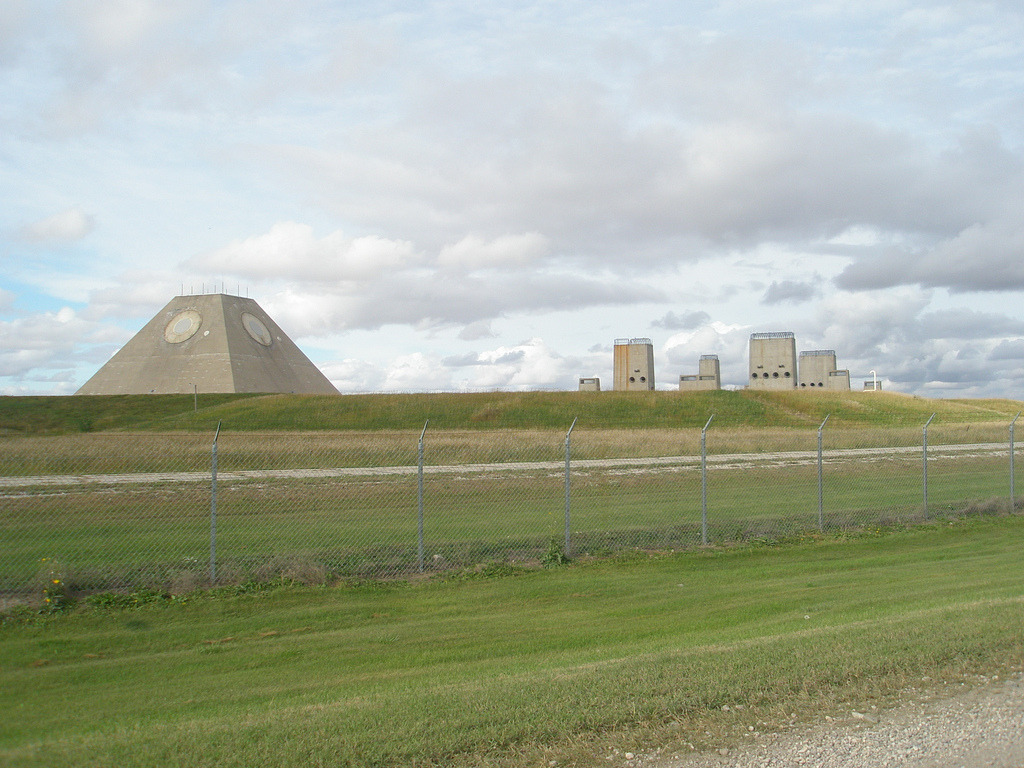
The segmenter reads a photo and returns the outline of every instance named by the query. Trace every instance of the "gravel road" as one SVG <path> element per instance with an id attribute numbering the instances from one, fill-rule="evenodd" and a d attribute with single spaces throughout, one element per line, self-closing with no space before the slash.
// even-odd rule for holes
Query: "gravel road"
<path id="1" fill-rule="evenodd" d="M 117 485 L 210 482 L 210 471 L 188 472 L 128 473 L 16 476 L 0 476 L 0 489 L 39 486 L 78 486 L 90 484 Z M 412 475 L 418 473 L 418 466 L 399 466 L 219 471 L 217 479 L 222 482 L 254 481 L 273 479 L 302 479 L 348 477 L 372 477 L 394 475 Z M 573 471 L 592 469 L 618 469 L 625 472 L 638 472 L 696 470 L 701 467 L 701 457 L 697 455 L 596 459 L 577 459 L 572 462 Z M 817 462 L 817 451 L 783 451 L 775 452 L 707 455 L 706 462 L 710 469 L 733 469 L 751 466 L 779 466 L 808 465 Z M 478 463 L 424 467 L 424 474 L 457 474 L 508 471 L 541 471 L 561 473 L 565 467 L 564 460 L 539 462 Z M 824 465 L 851 461 L 885 461 L 897 456 L 921 454 L 922 446 L 876 448 L 832 449 L 823 454 Z M 955 457 L 1000 456 L 1009 454 L 1008 446 L 998 443 L 934 445 L 928 448 L 933 457 Z"/>
<path id="2" fill-rule="evenodd" d="M 630 764 L 647 768 L 784 768 L 808 766 L 819 768 L 1020 768 L 1024 765 L 1024 678 L 1017 676 L 1007 680 L 992 679 L 952 697 L 931 701 L 909 701 L 890 711 L 851 712 L 845 717 L 783 734 L 750 735 L 751 744 L 727 751 L 682 757 L 663 755 L 638 757 Z"/>

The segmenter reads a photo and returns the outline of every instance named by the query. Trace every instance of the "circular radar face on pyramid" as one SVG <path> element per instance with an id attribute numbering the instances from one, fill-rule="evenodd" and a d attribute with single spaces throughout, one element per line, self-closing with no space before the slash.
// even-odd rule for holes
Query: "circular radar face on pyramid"
<path id="1" fill-rule="evenodd" d="M 242 315 L 242 322 L 245 329 L 252 338 L 263 346 L 269 347 L 272 343 L 272 337 L 269 331 L 263 322 L 255 316 L 245 311 Z"/>
<path id="2" fill-rule="evenodd" d="M 202 317 L 199 312 L 190 309 L 180 312 L 173 317 L 165 328 L 164 335 L 165 340 L 171 344 L 181 343 L 192 337 L 199 329 L 202 323 Z"/>

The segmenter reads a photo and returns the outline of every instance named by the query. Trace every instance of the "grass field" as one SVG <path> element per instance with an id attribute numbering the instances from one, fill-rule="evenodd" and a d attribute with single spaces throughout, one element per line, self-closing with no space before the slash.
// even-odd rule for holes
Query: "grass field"
<path id="1" fill-rule="evenodd" d="M 491 570 L 458 578 L 325 587 L 236 588 L 166 601 L 144 595 L 103 598 L 66 614 L 8 620 L 0 628 L 4 716 L 0 721 L 0 763 L 12 766 L 317 766 L 450 766 L 623 765 L 622 753 L 735 745 L 754 738 L 749 730 L 785 729 L 795 720 L 884 706 L 907 690 L 958 684 L 972 675 L 1020 670 L 1024 661 L 1024 571 L 1020 570 L 1024 518 L 1011 516 L 925 524 L 906 530 L 654 556 L 632 555 L 543 570 Z"/>
<path id="2" fill-rule="evenodd" d="M 1005 444 L 1017 401 L 933 401 L 882 393 L 667 393 L 659 392 L 300 397 L 207 396 L 179 398 L 0 398 L 0 537 L 0 588 L 31 603 L 9 609 L 0 628 L 1 765 L 243 766 L 454 766 L 615 765 L 605 758 L 655 745 L 681 750 L 742 742 L 754 730 L 789 727 L 793 713 L 810 717 L 885 704 L 910 687 L 947 685 L 1024 664 L 1024 572 L 1019 567 L 1024 518 L 1009 513 L 1007 451 L 936 452 L 929 461 L 929 509 L 923 509 L 921 454 L 896 448 L 921 446 L 922 424 L 934 413 L 929 445 Z M 708 492 L 708 540 L 727 548 L 701 548 L 702 475 L 692 459 L 661 465 L 578 466 L 571 472 L 572 565 L 538 569 L 561 543 L 565 511 L 564 434 L 575 417 L 573 461 L 695 455 L 710 412 Z M 426 419 L 424 503 L 425 578 L 417 575 L 417 477 L 398 472 L 361 476 L 260 476 L 258 472 L 413 466 Z M 220 423 L 216 563 L 220 588 L 209 590 L 212 436 Z M 40 616 L 35 605 L 55 578 L 80 595 L 72 611 Z M 813 452 L 824 415 L 823 534 L 818 533 L 817 465 L 812 459 L 774 455 L 779 451 Z M 30 477 L 100 475 L 100 479 L 51 484 Z M 520 469 L 470 468 L 508 461 L 547 463 Z M 352 580 L 388 574 L 406 577 L 394 582 Z M 121 483 L 115 473 L 158 473 Z M 879 455 L 844 455 L 858 448 L 883 448 Z M 114 586 L 129 587 L 121 594 L 88 594 Z"/>

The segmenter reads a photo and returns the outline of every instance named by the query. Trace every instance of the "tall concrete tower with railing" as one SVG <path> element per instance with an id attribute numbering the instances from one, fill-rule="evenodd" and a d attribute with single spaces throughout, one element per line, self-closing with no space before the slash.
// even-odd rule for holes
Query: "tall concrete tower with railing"
<path id="1" fill-rule="evenodd" d="M 613 389 L 617 391 L 640 391 L 653 390 L 655 386 L 653 344 L 650 338 L 615 339 L 613 355 Z"/>

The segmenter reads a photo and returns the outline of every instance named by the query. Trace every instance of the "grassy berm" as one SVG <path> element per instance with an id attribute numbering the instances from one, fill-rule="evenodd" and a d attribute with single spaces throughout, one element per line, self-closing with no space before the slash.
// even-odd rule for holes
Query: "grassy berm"
<path id="1" fill-rule="evenodd" d="M 624 765 L 626 752 L 685 752 L 752 741 L 761 733 L 825 715 L 840 717 L 971 680 L 974 675 L 1010 674 L 1024 665 L 1024 517 L 1008 516 L 931 523 L 915 527 L 683 553 L 641 554 L 534 570 L 493 567 L 441 579 L 325 586 L 249 585 L 171 598 L 153 593 L 93 596 L 60 613 L 40 615 L 18 608 L 3 615 L 0 681 L 4 704 L 0 727 L 0 764 L 8 766 L 473 766 Z"/>
<path id="2" fill-rule="evenodd" d="M 221 422 L 232 431 L 414 430 L 417 434 L 429 419 L 431 430 L 554 429 L 565 431 L 577 417 L 582 429 L 700 429 L 714 413 L 716 427 L 793 428 L 817 427 L 828 414 L 831 427 L 919 427 L 935 412 L 937 424 L 1008 423 L 1024 406 L 1021 401 L 994 399 L 928 399 L 887 392 L 774 392 L 741 390 L 686 393 L 672 392 L 519 392 L 341 395 L 337 396 L 212 394 L 172 395 L 40 397 L 0 397 L 0 436 L 134 430 L 212 432 Z"/>

